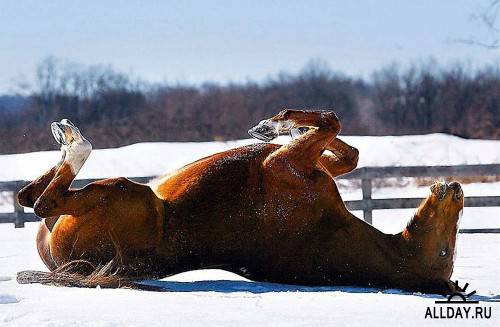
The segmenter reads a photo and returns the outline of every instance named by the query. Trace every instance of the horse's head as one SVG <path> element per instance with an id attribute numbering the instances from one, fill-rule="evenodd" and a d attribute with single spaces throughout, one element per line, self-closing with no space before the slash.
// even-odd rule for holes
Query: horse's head
<path id="1" fill-rule="evenodd" d="M 431 280 L 449 280 L 452 273 L 455 254 L 455 247 L 459 221 L 463 209 L 464 203 L 463 191 L 459 183 L 455 182 L 448 184 L 444 182 L 437 182 L 431 186 L 431 193 L 421 204 L 417 210 L 415 216 L 410 222 L 402 235 L 406 239 L 408 246 L 409 254 L 412 259 L 412 268 L 420 277 Z"/>

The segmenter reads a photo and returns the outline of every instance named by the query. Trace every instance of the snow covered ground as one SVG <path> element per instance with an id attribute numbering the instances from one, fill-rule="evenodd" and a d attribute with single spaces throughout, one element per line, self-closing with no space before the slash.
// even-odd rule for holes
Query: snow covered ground
<path id="1" fill-rule="evenodd" d="M 14 229 L 11 224 L 0 224 L 0 326 L 200 326 L 264 326 L 295 325 L 301 326 L 350 325 L 394 325 L 457 324 L 455 319 L 433 321 L 425 318 L 426 308 L 433 307 L 436 297 L 392 291 L 380 292 L 376 290 L 355 288 L 311 288 L 251 282 L 239 276 L 219 270 L 208 270 L 184 273 L 164 280 L 161 284 L 171 291 L 161 293 L 130 290 L 80 289 L 60 288 L 37 285 L 18 285 L 15 281 L 16 272 L 27 269 L 45 269 L 37 253 L 34 243 L 37 223 L 28 223 L 24 229 Z M 500 163 L 500 141 L 465 140 L 442 134 L 395 137 L 343 137 L 360 150 L 359 166 L 472 164 L 483 163 Z M 97 178 L 115 176 L 151 176 L 164 174 L 192 161 L 215 152 L 254 142 L 252 139 L 232 142 L 182 143 L 144 143 L 116 149 L 94 150 L 78 178 Z M 459 234 L 457 256 L 453 278 L 470 284 L 469 288 L 477 290 L 480 306 L 492 307 L 491 319 L 460 321 L 482 325 L 499 325 L 500 319 L 500 299 L 500 234 Z M 0 156 L 0 180 L 28 180 L 34 178 L 58 160 L 60 154 L 56 151 Z M 500 208 L 466 208 L 460 225 L 464 228 L 500 227 Z M 414 210 L 397 210 L 380 210 L 374 212 L 374 225 L 386 233 L 401 232 Z M 418 187 L 408 182 L 404 187 L 387 187 L 374 189 L 373 197 L 425 197 L 428 193 L 428 187 Z M 467 184 L 463 185 L 465 195 L 500 195 L 500 182 Z M 345 200 L 361 198 L 360 190 L 351 184 L 346 184 L 340 189 Z M 0 194 L 0 212 L 12 211 L 12 200 L 10 194 Z"/>
<path id="2" fill-rule="evenodd" d="M 353 288 L 309 288 L 250 282 L 236 275 L 219 270 L 208 270 L 185 273 L 164 280 L 162 285 L 171 291 L 159 293 L 121 289 L 117 290 L 61 288 L 38 285 L 18 285 L 15 280 L 16 272 L 26 269 L 45 269 L 36 251 L 34 241 L 37 223 L 30 223 L 23 229 L 14 229 L 12 225 L 0 224 L 0 326 L 335 326 L 380 326 L 384 324 L 391 325 L 419 326 L 438 323 L 452 325 L 457 323 L 456 319 L 434 321 L 424 318 L 428 307 L 434 307 L 434 300 L 443 300 L 438 296 L 429 296 L 402 293 L 394 290 L 381 293 L 376 290 Z M 459 236 L 456 266 L 453 277 L 463 282 L 470 282 L 470 288 L 477 290 L 481 306 L 491 307 L 492 317 L 486 320 L 470 320 L 465 322 L 485 325 L 498 326 L 500 319 L 500 303 L 489 301 L 500 300 L 500 238 L 496 235 L 461 235 Z"/>

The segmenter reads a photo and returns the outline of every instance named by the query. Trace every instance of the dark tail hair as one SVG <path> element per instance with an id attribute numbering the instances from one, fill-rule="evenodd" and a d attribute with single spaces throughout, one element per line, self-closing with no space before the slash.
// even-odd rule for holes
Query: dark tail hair
<path id="1" fill-rule="evenodd" d="M 165 291 L 161 288 L 138 283 L 142 279 L 124 276 L 119 274 L 120 269 L 116 267 L 113 260 L 104 265 L 97 267 L 93 266 L 90 262 L 83 260 L 75 260 L 65 264 L 51 272 L 46 272 L 30 270 L 18 272 L 17 277 L 17 283 L 22 284 L 37 283 L 47 285 L 70 287 L 93 288 L 99 287 L 106 288 L 125 288 L 155 291 Z"/>

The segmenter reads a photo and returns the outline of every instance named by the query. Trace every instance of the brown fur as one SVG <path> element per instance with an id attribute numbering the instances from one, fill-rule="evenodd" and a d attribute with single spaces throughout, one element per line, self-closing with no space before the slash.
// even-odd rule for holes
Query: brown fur
<path id="1" fill-rule="evenodd" d="M 419 207 L 416 217 L 404 232 L 394 235 L 384 234 L 351 214 L 344 205 L 333 178 L 357 167 L 358 151 L 336 138 L 341 125 L 333 112 L 309 112 L 286 110 L 272 118 L 269 122 L 292 122 L 294 127 L 305 126 L 313 128 L 287 145 L 257 144 L 218 153 L 193 163 L 164 178 L 154 190 L 123 178 L 106 180 L 93 183 L 80 190 L 70 190 L 69 186 L 74 177 L 64 162 L 48 172 L 19 193 L 20 204 L 34 207 L 36 214 L 44 218 L 38 240 L 39 253 L 49 269 L 56 271 L 69 262 L 83 259 L 95 266 L 102 266 L 113 260 L 118 265 L 120 278 L 158 278 L 189 270 L 218 266 L 258 281 L 312 285 L 352 285 L 402 289 L 425 292 L 446 293 L 454 290 L 449 280 L 453 265 L 453 255 L 442 259 L 438 255 L 441 246 L 454 251 L 458 214 L 463 205 L 463 198 L 459 201 L 454 200 L 454 189 L 440 202 L 433 193 Z M 95 285 L 93 281 L 81 280 L 75 286 Z M 116 261 L 116 252 L 120 251 L 120 261 Z M 41 282 L 49 275 L 44 275 L 37 280 Z M 334 155 L 325 154 L 325 150 L 331 151 Z M 114 281 L 109 285 L 122 286 Z M 82 270 L 81 276 L 89 275 Z"/>

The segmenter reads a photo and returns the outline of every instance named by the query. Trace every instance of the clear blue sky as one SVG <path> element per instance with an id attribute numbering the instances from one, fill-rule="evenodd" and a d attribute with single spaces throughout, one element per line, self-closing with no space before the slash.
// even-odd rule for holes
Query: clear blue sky
<path id="1" fill-rule="evenodd" d="M 259 80 L 282 71 L 297 72 L 310 58 L 322 58 L 333 68 L 351 75 L 365 76 L 382 65 L 397 61 L 403 64 L 431 56 L 445 64 L 459 59 L 477 65 L 497 61 L 500 52 L 449 42 L 451 40 L 479 33 L 479 27 L 468 18 L 485 1 L 477 0 L 432 0 L 298 1 L 185 1 L 118 1 L 94 0 L 78 1 L 2 0 L 0 6 L 0 93 L 8 92 L 11 79 L 24 75 L 28 80 L 33 77 L 36 64 L 47 56 L 52 55 L 85 64 L 110 64 L 114 67 L 152 81 L 168 81 L 199 82 L 208 80 L 221 81 L 241 81 L 249 78 Z"/>

